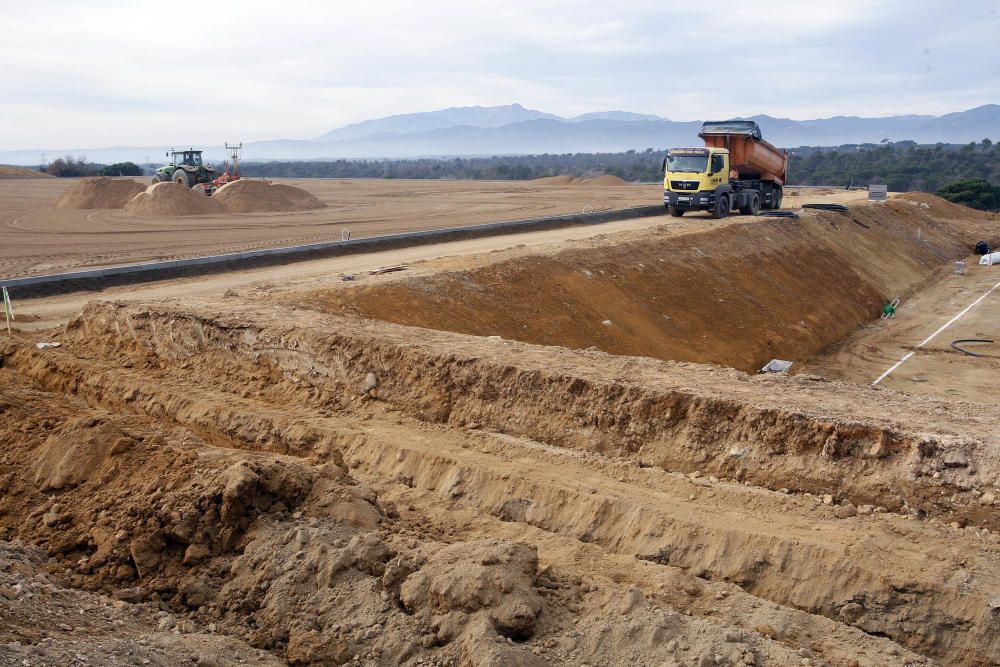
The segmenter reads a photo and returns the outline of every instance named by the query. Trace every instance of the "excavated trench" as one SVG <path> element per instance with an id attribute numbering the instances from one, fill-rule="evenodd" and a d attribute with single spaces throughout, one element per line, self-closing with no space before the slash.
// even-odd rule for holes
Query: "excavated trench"
<path id="1" fill-rule="evenodd" d="M 342 640 L 340 625 L 279 628 L 296 614 L 311 614 L 309 603 L 295 612 L 262 594 L 264 583 L 251 575 L 249 595 L 233 582 L 222 586 L 218 611 L 189 580 L 226 576 L 234 553 L 266 564 L 264 552 L 280 553 L 328 573 L 327 556 L 315 556 L 300 544 L 275 547 L 257 522 L 277 521 L 284 534 L 321 531 L 330 516 L 353 527 L 351 530 L 398 530 L 397 540 L 426 529 L 447 542 L 502 538 L 531 541 L 545 571 L 592 579 L 597 562 L 611 584 L 631 581 L 646 599 L 705 622 L 725 622 L 756 639 L 739 660 L 784 663 L 815 651 L 833 664 L 919 664 L 921 656 L 949 664 L 991 664 L 1000 661 L 1000 442 L 993 417 L 972 406 L 803 377 L 748 375 L 771 358 L 804 359 L 871 319 L 886 299 L 917 289 L 950 258 L 964 254 L 971 227 L 937 217 L 956 213 L 933 199 L 786 220 L 736 224 L 699 234 L 673 237 L 655 234 L 547 255 L 504 260 L 460 272 L 311 291 L 281 298 L 293 304 L 162 304 L 155 307 L 95 302 L 65 329 L 62 349 L 38 350 L 29 344 L 4 349 L 7 370 L 43 397 L 71 397 L 131 424 L 135 419 L 202 443 L 201 466 L 221 470 L 194 485 L 195 517 L 221 504 L 218 535 L 213 527 L 169 527 L 193 512 L 156 510 L 168 527 L 136 536 L 129 545 L 108 537 L 101 519 L 135 491 L 68 519 L 40 496 L 36 507 L 27 502 L 39 478 L 49 479 L 30 446 L 0 460 L 0 484 L 19 491 L 0 506 L 0 528 L 29 536 L 26 517 L 44 517 L 50 548 L 82 563 L 73 585 L 87 588 L 141 584 L 160 599 L 222 625 L 254 610 L 253 622 L 236 627 L 255 643 L 299 662 L 346 662 L 367 639 Z M 143 441 L 147 465 L 163 465 L 174 477 L 147 486 L 151 501 L 183 491 L 182 474 L 199 457 L 160 447 L 156 436 Z M 401 594 L 388 562 L 351 575 L 359 597 L 375 595 L 357 576 L 380 575 L 387 592 L 372 598 L 375 607 Z M 328 549 L 341 560 L 363 537 L 330 528 Z M 191 557 L 194 530 L 209 532 L 206 550 L 228 564 L 199 566 L 208 556 Z M 94 464 L 95 480 L 124 475 L 122 464 Z M 318 637 L 339 633 L 335 653 L 318 652 Z M 548 615 L 576 613 L 583 601 L 548 608 Z M 410 615 L 382 622 L 416 633 Z M 399 647 L 378 665 L 417 655 Z M 226 467 L 233 459 L 249 461 L 253 472 Z M 284 528 L 293 510 L 307 528 Z M 148 508 L 128 510 L 151 526 Z M 6 408 L 29 410 L 22 394 Z M 300 600 L 302 581 L 285 596 Z M 503 631 L 520 642 L 531 633 Z M 619 665 L 636 658 L 603 656 Z"/>
<path id="2" fill-rule="evenodd" d="M 883 305 L 926 284 L 949 260 L 965 257 L 981 229 L 954 221 L 944 222 L 931 214 L 957 213 L 936 199 L 914 193 L 884 206 L 854 206 L 848 213 L 804 213 L 800 219 L 739 222 L 698 233 L 675 235 L 666 230 L 625 241 L 490 262 L 481 267 L 346 289 L 322 289 L 297 295 L 293 302 L 330 313 L 361 316 L 407 325 L 577 349 L 596 348 L 612 354 L 715 364 L 754 373 L 771 359 L 803 360 L 877 318 Z"/>

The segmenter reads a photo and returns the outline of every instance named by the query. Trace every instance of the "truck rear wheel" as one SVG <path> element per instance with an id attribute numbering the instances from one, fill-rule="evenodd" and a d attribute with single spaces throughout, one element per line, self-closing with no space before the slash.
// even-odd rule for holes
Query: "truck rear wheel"
<path id="1" fill-rule="evenodd" d="M 676 207 L 670 207 L 669 210 L 671 217 L 681 217 L 684 215 L 685 211 Z"/>
<path id="2" fill-rule="evenodd" d="M 712 218 L 721 219 L 727 217 L 730 211 L 729 198 L 724 195 L 718 197 L 715 209 L 712 212 Z"/>
<path id="3" fill-rule="evenodd" d="M 772 193 L 772 208 L 776 210 L 781 209 L 782 194 L 782 190 L 780 187 L 776 187 Z"/>
<path id="4" fill-rule="evenodd" d="M 740 213 L 744 215 L 757 215 L 760 208 L 760 195 L 754 192 L 750 197 L 746 206 L 740 207 Z"/>

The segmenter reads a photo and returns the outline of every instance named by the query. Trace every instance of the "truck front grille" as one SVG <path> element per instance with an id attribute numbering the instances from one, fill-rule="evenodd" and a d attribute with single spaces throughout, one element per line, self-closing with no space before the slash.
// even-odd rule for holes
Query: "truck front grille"
<path id="1" fill-rule="evenodd" d="M 688 191 L 693 191 L 698 189 L 698 181 L 691 181 L 673 180 L 670 181 L 671 189 L 679 191 L 687 190 Z"/>

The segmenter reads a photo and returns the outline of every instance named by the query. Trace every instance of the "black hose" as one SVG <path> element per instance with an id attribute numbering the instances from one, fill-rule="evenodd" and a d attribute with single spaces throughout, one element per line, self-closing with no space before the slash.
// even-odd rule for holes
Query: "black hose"
<path id="1" fill-rule="evenodd" d="M 810 203 L 802 205 L 802 208 L 824 210 L 830 211 L 845 212 L 850 209 L 846 206 L 841 204 L 825 203 Z"/>
<path id="2" fill-rule="evenodd" d="M 796 219 L 799 217 L 798 214 L 792 211 L 773 210 L 769 211 L 762 211 L 757 214 L 758 216 L 765 217 L 794 218 Z"/>
<path id="3" fill-rule="evenodd" d="M 979 357 L 984 357 L 989 356 L 965 350 L 958 346 L 958 343 L 992 343 L 995 341 L 991 339 L 957 339 L 951 342 L 951 347 L 955 350 L 970 356 Z"/>

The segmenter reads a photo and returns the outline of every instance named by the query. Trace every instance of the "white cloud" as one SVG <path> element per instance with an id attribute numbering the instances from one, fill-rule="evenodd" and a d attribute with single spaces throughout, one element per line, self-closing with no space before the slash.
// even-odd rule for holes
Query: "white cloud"
<path id="1" fill-rule="evenodd" d="M 179 10 L 169 3 L 0 1 L 4 38 L 0 45 L 0 149 L 192 143 L 315 137 L 338 125 L 374 117 L 452 106 L 518 103 L 564 115 L 614 108 L 687 119 L 758 113 L 794 117 L 942 113 L 998 100 L 1000 2 L 831 2 L 774 0 L 766 5 L 733 1 L 703 3 L 633 0 L 594 2 L 498 0 L 479 2 L 402 1 L 342 3 L 259 0 L 212 2 L 197 10 Z"/>

